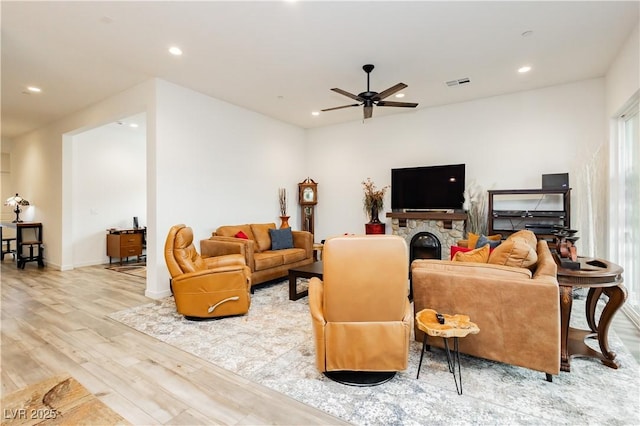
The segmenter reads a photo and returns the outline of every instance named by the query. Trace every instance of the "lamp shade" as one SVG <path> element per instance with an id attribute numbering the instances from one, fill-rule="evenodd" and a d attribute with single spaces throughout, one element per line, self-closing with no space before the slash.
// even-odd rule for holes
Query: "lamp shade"
<path id="1" fill-rule="evenodd" d="M 26 206 L 30 205 L 29 201 L 28 201 L 22 197 L 17 193 L 16 192 L 15 196 L 10 197 L 5 201 L 4 205 L 9 206 Z"/>
<path id="2" fill-rule="evenodd" d="M 12 222 L 17 223 L 22 222 L 19 216 L 21 211 L 20 206 L 28 206 L 31 204 L 27 200 L 21 197 L 16 192 L 15 196 L 10 197 L 5 201 L 4 205 L 9 206 L 15 207 L 14 211 L 16 215 L 16 219 Z"/>

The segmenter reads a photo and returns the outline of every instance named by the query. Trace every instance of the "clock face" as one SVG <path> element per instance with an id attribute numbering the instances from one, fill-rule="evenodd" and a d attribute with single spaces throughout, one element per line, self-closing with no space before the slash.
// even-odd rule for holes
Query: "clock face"
<path id="1" fill-rule="evenodd" d="M 313 202 L 314 200 L 314 192 L 313 188 L 309 187 L 307 187 L 303 189 L 303 201 L 308 202 Z"/>

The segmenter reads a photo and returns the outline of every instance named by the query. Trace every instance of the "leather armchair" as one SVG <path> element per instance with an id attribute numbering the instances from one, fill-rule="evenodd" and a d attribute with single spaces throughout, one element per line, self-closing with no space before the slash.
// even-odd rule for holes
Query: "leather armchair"
<path id="1" fill-rule="evenodd" d="M 318 370 L 334 380 L 341 381 L 348 375 L 358 384 L 363 384 L 357 374 L 349 374 L 355 372 L 390 372 L 389 380 L 397 371 L 407 369 L 412 313 L 408 297 L 408 271 L 409 259 L 407 245 L 403 238 L 390 235 L 336 236 L 325 241 L 323 251 L 323 279 L 311 278 L 309 285 L 309 303 L 316 344 L 316 362 Z"/>
<path id="2" fill-rule="evenodd" d="M 230 255 L 207 259 L 202 258 L 197 252 L 193 244 L 193 230 L 181 223 L 172 227 L 169 232 L 165 244 L 165 260 L 172 279 L 171 287 L 175 300 L 177 311 L 188 319 L 200 319 L 244 314 L 248 311 L 250 304 L 250 271 L 241 255 Z"/>

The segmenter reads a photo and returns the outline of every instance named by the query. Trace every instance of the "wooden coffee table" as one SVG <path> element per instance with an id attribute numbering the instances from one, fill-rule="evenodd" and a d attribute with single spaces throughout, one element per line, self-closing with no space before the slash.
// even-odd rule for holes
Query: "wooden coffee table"
<path id="1" fill-rule="evenodd" d="M 310 278 L 314 277 L 323 278 L 323 263 L 320 261 L 314 263 L 291 269 L 288 271 L 289 283 L 289 299 L 294 301 L 299 299 L 308 295 L 308 289 L 301 292 L 297 292 L 297 278 Z"/>
<path id="2" fill-rule="evenodd" d="M 579 257 L 580 265 L 580 270 L 565 269 L 558 265 L 557 278 L 559 283 L 561 315 L 561 371 L 570 372 L 570 357 L 575 356 L 584 356 L 597 358 L 605 365 L 617 370 L 619 363 L 615 360 L 616 354 L 609 349 L 608 340 L 608 332 L 611 321 L 614 315 L 627 299 L 627 291 L 623 284 L 622 272 L 623 268 L 607 260 L 583 257 Z M 574 287 L 584 287 L 589 288 L 586 304 L 586 319 L 590 330 L 583 330 L 570 327 L 570 321 L 573 299 L 572 291 Z M 597 303 L 602 293 L 608 296 L 608 300 L 597 323 L 595 317 Z M 585 344 L 585 338 L 596 338 L 601 352 L 595 351 Z"/>

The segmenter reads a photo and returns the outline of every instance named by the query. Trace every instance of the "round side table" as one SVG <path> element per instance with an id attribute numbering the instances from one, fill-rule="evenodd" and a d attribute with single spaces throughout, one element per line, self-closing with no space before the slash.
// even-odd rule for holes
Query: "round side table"
<path id="1" fill-rule="evenodd" d="M 615 360 L 616 354 L 610 350 L 608 343 L 608 331 L 613 316 L 626 300 L 627 296 L 627 291 L 623 284 L 622 267 L 603 259 L 579 257 L 580 269 L 575 270 L 563 268 L 558 263 L 557 276 L 559 284 L 561 316 L 561 371 L 570 372 L 570 357 L 575 356 L 585 356 L 600 359 L 603 364 L 615 369 L 619 368 L 619 362 Z M 583 330 L 570 327 L 570 321 L 573 298 L 573 287 L 585 287 L 589 289 L 585 308 L 589 330 Z M 597 323 L 595 317 L 595 312 L 598 301 L 603 292 L 609 297 Z M 585 338 L 596 338 L 601 352 L 597 352 L 586 345 Z"/>
<path id="2" fill-rule="evenodd" d="M 427 347 L 427 340 L 428 336 L 437 337 L 442 337 L 444 342 L 449 370 L 453 375 L 458 395 L 462 395 L 462 385 L 460 361 L 458 343 L 458 338 L 466 336 L 470 334 L 476 334 L 480 331 L 477 325 L 471 321 L 467 315 L 462 315 L 458 314 L 454 315 L 442 314 L 444 320 L 441 324 L 438 320 L 436 311 L 431 309 L 424 309 L 416 314 L 416 321 L 419 329 L 425 333 L 423 343 L 419 365 L 416 379 L 419 379 L 420 370 L 425 350 Z M 454 346 L 452 355 L 448 343 L 448 338 L 454 338 Z M 458 375 L 456 378 L 456 364 L 458 371 Z"/>

